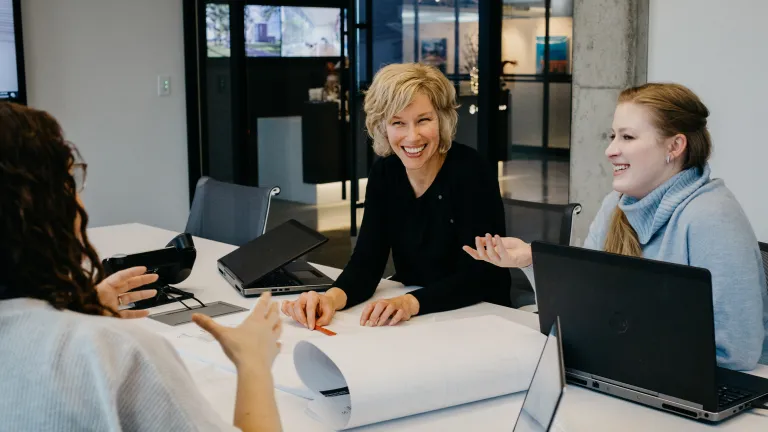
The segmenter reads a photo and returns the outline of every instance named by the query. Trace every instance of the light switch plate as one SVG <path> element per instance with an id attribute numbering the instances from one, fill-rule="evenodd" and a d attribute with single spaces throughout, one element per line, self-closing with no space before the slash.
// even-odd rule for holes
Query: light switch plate
<path id="1" fill-rule="evenodd" d="M 166 75 L 159 75 L 158 77 L 157 88 L 158 96 L 170 96 L 171 92 L 171 77 Z"/>

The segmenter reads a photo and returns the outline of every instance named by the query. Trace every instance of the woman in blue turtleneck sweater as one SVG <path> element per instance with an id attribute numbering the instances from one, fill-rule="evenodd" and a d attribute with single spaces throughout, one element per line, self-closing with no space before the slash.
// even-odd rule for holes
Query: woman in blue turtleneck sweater
<path id="1" fill-rule="evenodd" d="M 621 92 L 614 118 L 611 143 L 605 152 L 614 167 L 613 192 L 606 197 L 590 228 L 584 247 L 616 253 L 706 268 L 712 276 L 717 361 L 719 366 L 737 370 L 752 370 L 758 362 L 768 364 L 768 296 L 762 262 L 756 237 L 744 212 L 734 196 L 721 179 L 711 179 L 708 162 L 712 145 L 707 126 L 708 109 L 691 90 L 677 84 L 647 84 Z M 477 249 L 465 248 L 472 256 L 505 267 L 522 268 L 533 284 L 530 246 L 517 238 L 477 237 Z"/>

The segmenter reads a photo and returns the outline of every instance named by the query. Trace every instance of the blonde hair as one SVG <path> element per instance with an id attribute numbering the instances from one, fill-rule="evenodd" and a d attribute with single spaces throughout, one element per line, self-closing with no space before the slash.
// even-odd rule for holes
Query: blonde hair
<path id="1" fill-rule="evenodd" d="M 648 109 L 655 127 L 662 138 L 669 138 L 682 133 L 688 141 L 683 161 L 683 169 L 694 167 L 703 168 L 712 153 L 712 142 L 707 126 L 709 111 L 696 94 L 686 87 L 678 84 L 666 83 L 649 83 L 641 86 L 626 89 L 619 96 L 618 103 L 633 103 L 641 105 Z M 632 256 L 642 256 L 642 251 L 636 231 L 632 227 L 623 211 L 617 206 L 612 217 L 604 246 L 604 251 Z"/>
<path id="2" fill-rule="evenodd" d="M 438 117 L 440 143 L 438 149 L 441 154 L 448 153 L 455 135 L 458 118 L 455 87 L 437 68 L 416 63 L 404 63 L 385 66 L 377 72 L 370 87 L 365 95 L 364 109 L 366 114 L 366 128 L 373 141 L 373 149 L 376 154 L 383 157 L 393 153 L 387 137 L 385 123 L 408 106 L 419 93 L 428 97 Z"/>

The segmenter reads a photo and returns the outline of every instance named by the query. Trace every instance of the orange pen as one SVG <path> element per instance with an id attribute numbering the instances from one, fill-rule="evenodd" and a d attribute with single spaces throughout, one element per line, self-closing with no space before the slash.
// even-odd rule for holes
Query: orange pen
<path id="1" fill-rule="evenodd" d="M 316 325 L 315 330 L 319 331 L 324 334 L 328 336 L 335 336 L 336 334 L 336 333 L 332 331 L 321 326 L 317 326 Z"/>

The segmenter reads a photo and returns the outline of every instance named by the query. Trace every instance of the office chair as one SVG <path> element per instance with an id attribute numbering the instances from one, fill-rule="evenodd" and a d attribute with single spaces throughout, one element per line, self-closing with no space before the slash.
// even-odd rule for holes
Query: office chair
<path id="1" fill-rule="evenodd" d="M 506 236 L 515 237 L 529 243 L 536 240 L 565 245 L 570 245 L 573 217 L 581 212 L 581 205 L 577 203 L 563 204 L 553 204 L 524 201 L 504 198 L 503 203 L 505 212 L 506 228 Z M 535 296 L 532 286 L 522 271 L 518 269 L 509 269 L 512 278 L 511 295 L 512 307 L 519 308 L 535 304 Z"/>
<path id="2" fill-rule="evenodd" d="M 185 231 L 195 236 L 234 245 L 241 246 L 259 236 L 265 232 L 270 205 L 272 197 L 280 193 L 280 187 L 251 187 L 217 181 L 209 177 L 202 177 L 197 183 L 193 201 Z"/>
<path id="3" fill-rule="evenodd" d="M 766 280 L 768 281 L 768 243 L 758 242 L 758 243 L 762 258 L 763 268 L 764 271 L 766 276 Z"/>

